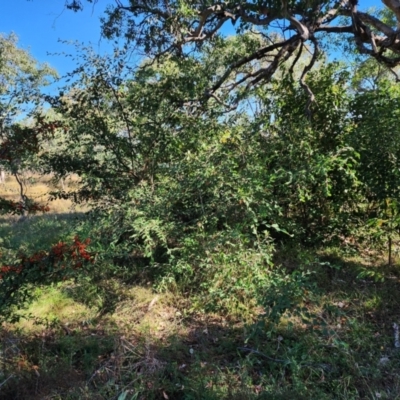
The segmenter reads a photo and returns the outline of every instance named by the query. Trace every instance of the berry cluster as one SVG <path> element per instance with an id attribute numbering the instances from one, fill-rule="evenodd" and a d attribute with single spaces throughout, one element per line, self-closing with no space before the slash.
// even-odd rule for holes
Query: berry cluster
<path id="1" fill-rule="evenodd" d="M 89 238 L 83 241 L 80 240 L 78 236 L 75 236 L 72 243 L 68 244 L 64 242 L 60 242 L 53 246 L 48 252 L 42 251 L 37 252 L 30 256 L 22 255 L 19 257 L 19 261 L 14 265 L 4 265 L 0 267 L 0 280 L 3 280 L 6 275 L 10 277 L 10 274 L 19 275 L 23 272 L 31 272 L 49 270 L 56 273 L 66 269 L 66 265 L 74 270 L 81 268 L 85 264 L 90 263 L 94 263 L 94 256 L 88 252 L 87 247 L 90 243 L 90 239 Z M 62 277 L 66 277 L 64 272 Z"/>
<path id="2" fill-rule="evenodd" d="M 30 201 L 25 204 L 21 202 L 11 201 L 13 200 L 0 199 L 0 209 L 2 213 L 21 214 L 25 211 L 30 214 L 34 214 L 38 212 L 49 212 L 50 208 L 46 205 L 41 205 L 37 203 Z"/>

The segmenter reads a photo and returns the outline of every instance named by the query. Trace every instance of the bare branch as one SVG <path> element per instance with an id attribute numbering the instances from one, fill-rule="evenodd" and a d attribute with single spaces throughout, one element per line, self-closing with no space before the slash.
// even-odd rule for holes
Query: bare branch
<path id="1" fill-rule="evenodd" d="M 300 40 L 300 36 L 297 35 L 285 41 L 281 42 L 262 48 L 248 56 L 244 57 L 236 62 L 230 65 L 222 76 L 211 88 L 210 92 L 214 92 L 219 89 L 233 71 L 250 62 L 254 60 L 260 59 L 269 53 L 277 49 L 281 48 L 285 48 L 286 45 L 295 43 Z"/>
<path id="2" fill-rule="evenodd" d="M 257 84 L 262 80 L 269 81 L 273 75 L 277 70 L 280 64 L 284 62 L 289 59 L 296 50 L 301 42 L 300 40 L 292 44 L 288 44 L 280 50 L 278 54 L 275 57 L 273 61 L 267 68 L 259 70 L 261 72 L 257 74 L 256 78 L 251 81 L 247 86 L 248 88 L 251 84 L 253 86 Z"/>
<path id="3" fill-rule="evenodd" d="M 319 49 L 318 44 L 315 38 L 311 39 L 314 45 L 314 50 L 313 55 L 310 62 L 304 69 L 300 78 L 300 83 L 303 88 L 305 90 L 309 97 L 306 108 L 306 113 L 310 116 L 311 116 L 311 112 L 310 108 L 311 104 L 315 101 L 315 96 L 308 85 L 305 81 L 306 76 L 311 69 L 312 69 L 316 62 L 318 58 L 319 54 Z"/>
<path id="4" fill-rule="evenodd" d="M 184 39 L 183 43 L 187 43 L 200 41 L 204 41 L 212 37 L 219 31 L 223 24 L 229 20 L 229 19 L 230 18 L 226 17 L 219 21 L 215 27 L 215 28 L 204 34 L 200 36 L 200 34 L 196 36 L 195 35 L 191 36 L 188 36 L 188 37 Z"/>
<path id="5" fill-rule="evenodd" d="M 393 75 L 395 79 L 395 80 L 397 83 L 400 82 L 400 79 L 396 71 L 395 72 L 392 68 L 388 68 L 388 69 Z"/>
<path id="6" fill-rule="evenodd" d="M 353 25 L 348 25 L 350 26 L 322 26 L 315 29 L 315 32 L 337 33 L 353 33 Z"/>
<path id="7" fill-rule="evenodd" d="M 253 25 L 262 26 L 267 26 L 273 21 L 277 18 L 276 17 L 268 14 L 267 10 L 263 9 L 265 10 L 260 9 L 260 14 L 264 16 L 259 18 L 248 15 L 245 11 L 244 7 L 240 5 L 238 9 L 239 9 L 239 14 L 243 21 L 246 22 L 252 23 Z"/>
<path id="8" fill-rule="evenodd" d="M 232 111 L 236 109 L 237 105 L 236 103 L 229 105 L 223 102 L 218 96 L 211 92 L 210 97 L 216 100 L 218 104 L 222 105 L 226 110 L 226 112 Z"/>
<path id="9" fill-rule="evenodd" d="M 308 28 L 299 21 L 293 16 L 292 15 L 288 15 L 287 18 L 296 29 L 300 36 L 303 41 L 307 41 L 310 37 L 310 32 Z"/>
<path id="10" fill-rule="evenodd" d="M 216 6 L 209 7 L 206 9 L 200 12 L 199 13 L 200 21 L 199 19 L 198 25 L 196 29 L 190 36 L 194 38 L 199 38 L 201 35 L 204 27 L 209 16 L 222 11 L 222 7 L 219 5 L 214 5 Z"/>
<path id="11" fill-rule="evenodd" d="M 303 42 L 301 42 L 299 50 L 290 68 L 289 69 L 289 73 L 292 75 L 294 71 L 294 68 L 299 60 L 301 56 L 303 49 Z"/>
<path id="12" fill-rule="evenodd" d="M 8 380 L 9 380 L 14 377 L 14 374 L 12 374 L 6 378 L 0 385 L 0 388 L 6 384 Z"/>
<path id="13" fill-rule="evenodd" d="M 339 15 L 340 10 L 344 8 L 344 6 L 346 6 L 348 2 L 348 0 L 342 0 L 338 2 L 337 3 L 334 8 L 330 9 L 324 16 L 320 17 L 317 21 L 317 25 L 326 24 L 331 22 L 335 18 Z"/>
<path id="14" fill-rule="evenodd" d="M 377 18 L 373 16 L 363 12 L 358 12 L 358 15 L 361 21 L 365 22 L 364 23 L 372 25 L 373 27 L 387 36 L 390 36 L 395 34 L 396 32 L 389 26 L 381 21 Z"/>

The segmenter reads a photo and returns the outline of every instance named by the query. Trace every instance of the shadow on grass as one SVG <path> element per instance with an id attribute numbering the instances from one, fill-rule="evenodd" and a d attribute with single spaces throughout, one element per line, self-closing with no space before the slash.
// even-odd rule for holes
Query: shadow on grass
<path id="1" fill-rule="evenodd" d="M 56 329 L 49 329 L 33 337 L 28 338 L 16 333 L 3 333 L 3 342 L 6 348 L 3 366 L 1 399 L 208 399 L 308 399 L 305 394 L 285 388 L 284 382 L 269 383 L 270 389 L 265 388 L 265 383 L 270 380 L 271 373 L 277 374 L 267 363 L 241 354 L 239 350 L 242 340 L 242 329 L 222 327 L 221 321 L 192 321 L 190 329 L 184 334 L 165 335 L 151 332 L 130 335 L 102 330 L 98 327 L 72 329 L 68 334 Z M 290 374 L 284 367 L 280 370 L 286 375 Z"/>
<path id="2" fill-rule="evenodd" d="M 298 317 L 284 316 L 280 324 L 274 327 L 264 321 L 247 324 L 214 314 L 188 312 L 188 301 L 171 295 L 156 295 L 147 287 L 135 287 L 109 286 L 108 296 L 113 299 L 113 310 L 89 321 L 83 319 L 68 325 L 66 321 L 56 321 L 53 325 L 31 334 L 8 330 L 3 332 L 3 372 L 0 384 L 0 399 L 144 399 L 186 399 L 191 400 L 246 399 L 399 399 L 400 352 L 394 347 L 392 321 L 399 318 L 398 281 L 393 279 L 383 283 L 353 280 L 356 264 L 352 266 L 346 263 L 347 270 L 335 270 L 329 285 L 319 278 L 323 270 L 316 270 L 315 278 L 320 284 L 318 291 L 310 295 L 314 301 L 305 304 L 314 318 L 306 323 Z M 63 290 L 76 300 L 84 298 L 84 294 L 71 287 Z"/>
<path id="3" fill-rule="evenodd" d="M 331 255 L 321 255 L 318 262 L 308 262 L 315 290 L 307 292 L 298 302 L 300 313 L 284 314 L 279 324 L 273 325 L 261 319 L 247 324 L 222 315 L 192 311 L 189 300 L 170 294 L 156 294 L 148 287 L 124 285 L 115 281 L 103 282 L 100 289 L 83 285 L 67 285 L 59 289 L 77 303 L 96 304 L 100 312 L 89 320 L 83 316 L 78 320 L 54 320 L 53 324 L 31 333 L 9 327 L 3 331 L 1 360 L 0 399 L 107 399 L 124 400 L 181 399 L 194 400 L 241 399 L 245 400 L 266 399 L 400 399 L 400 351 L 394 345 L 393 322 L 400 323 L 400 272 L 398 266 L 376 266 L 385 278 L 384 282 L 375 282 L 373 277 L 357 278 L 361 270 L 373 268 L 361 260 L 353 260 Z M 307 318 L 301 318 L 306 310 L 311 315 Z M 300 265 L 296 260 L 291 264 Z"/>
<path id="4" fill-rule="evenodd" d="M 400 290 L 400 264 L 396 263 L 390 266 L 383 261 L 375 259 L 369 263 L 357 258 L 350 259 L 338 256 L 329 255 L 321 258 L 322 263 L 327 262 L 316 270 L 317 275 L 316 278 L 320 292 L 324 293 L 326 297 L 339 298 L 345 301 L 343 308 L 348 311 L 352 310 L 358 312 L 354 316 L 362 316 L 365 322 L 370 322 L 376 325 L 379 331 L 383 330 L 389 335 L 393 336 L 393 322 L 399 323 L 400 315 L 400 296 L 398 295 Z"/>

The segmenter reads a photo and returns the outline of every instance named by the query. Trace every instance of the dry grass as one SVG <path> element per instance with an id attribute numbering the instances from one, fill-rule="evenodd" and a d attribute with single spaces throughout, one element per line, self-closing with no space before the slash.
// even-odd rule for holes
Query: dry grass
<path id="1" fill-rule="evenodd" d="M 49 214 L 67 213 L 71 211 L 71 210 L 81 212 L 87 211 L 87 206 L 75 206 L 71 200 L 58 199 L 50 201 L 49 192 L 56 189 L 62 189 L 62 183 L 54 181 L 54 177 L 50 175 L 40 175 L 28 172 L 25 172 L 22 176 L 22 181 L 24 185 L 24 191 L 26 196 L 42 205 L 48 205 L 50 208 Z M 13 176 L 7 176 L 6 182 L 4 184 L 0 184 L 0 196 L 8 200 L 20 201 L 20 187 Z M 74 175 L 65 179 L 63 185 L 65 191 L 69 191 L 75 189 L 79 183 L 78 177 Z"/>

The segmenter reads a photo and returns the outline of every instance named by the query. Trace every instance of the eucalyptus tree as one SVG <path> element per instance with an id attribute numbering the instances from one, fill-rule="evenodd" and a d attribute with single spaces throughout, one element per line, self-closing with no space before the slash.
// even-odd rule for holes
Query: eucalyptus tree
<path id="1" fill-rule="evenodd" d="M 381 0 L 383 12 L 361 11 L 362 1 L 354 0 L 276 0 L 243 1 L 232 0 L 220 2 L 208 1 L 116 0 L 110 3 L 102 22 L 102 34 L 108 38 L 124 38 L 148 57 L 153 58 L 169 53 L 179 57 L 184 57 L 199 49 L 206 43 L 213 43 L 220 35 L 241 34 L 247 32 L 255 32 L 266 40 L 242 56 L 233 57 L 227 66 L 208 78 L 209 82 L 201 97 L 204 101 L 218 95 L 219 90 L 231 91 L 239 87 L 247 89 L 269 81 L 277 73 L 281 64 L 292 58 L 292 64 L 296 64 L 306 45 L 312 54 L 311 60 L 303 69 L 299 79 L 301 85 L 313 100 L 313 95 L 305 79 L 307 74 L 314 66 L 321 52 L 321 47 L 326 47 L 328 36 L 339 36 L 342 42 L 349 40 L 359 53 L 376 60 L 390 70 L 400 64 L 400 40 L 398 36 L 397 26 L 400 22 L 400 0 Z M 85 0 L 66 0 L 67 7 L 76 11 L 84 6 Z M 97 0 L 86 0 L 95 4 Z"/>

